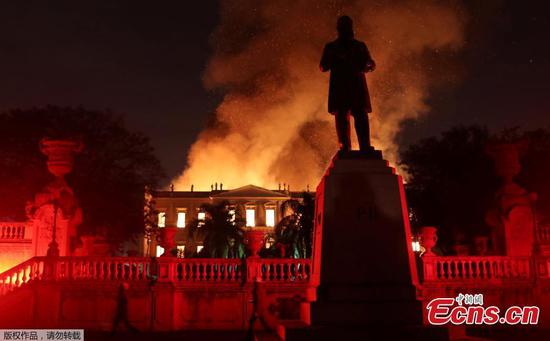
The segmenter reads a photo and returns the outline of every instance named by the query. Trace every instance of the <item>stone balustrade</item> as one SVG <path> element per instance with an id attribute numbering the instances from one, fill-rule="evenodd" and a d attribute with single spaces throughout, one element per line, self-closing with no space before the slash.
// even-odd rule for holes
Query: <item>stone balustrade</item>
<path id="1" fill-rule="evenodd" d="M 311 261 L 308 259 L 260 259 L 256 264 L 255 274 L 263 282 L 308 282 L 311 278 Z"/>
<path id="2" fill-rule="evenodd" d="M 505 280 L 509 281 L 520 280 L 529 280 L 533 278 L 533 271 L 530 257 L 485 256 L 481 257 L 471 256 L 450 256 L 446 257 L 422 257 L 424 282 L 480 282 L 484 281 L 488 282 Z"/>
<path id="3" fill-rule="evenodd" d="M 234 259 L 213 259 L 161 257 L 157 258 L 137 257 L 88 257 L 34 257 L 0 274 L 0 299 L 11 292 L 14 297 L 33 297 L 37 299 L 50 290 L 57 290 L 58 295 L 51 310 L 56 311 L 65 307 L 70 311 L 84 302 L 102 301 L 97 306 L 116 299 L 118 285 L 122 281 L 128 281 L 134 293 L 132 304 L 145 304 L 141 300 L 147 300 L 147 306 L 155 307 L 155 313 L 170 316 L 175 308 L 168 303 L 176 301 L 183 304 L 177 308 L 187 312 L 196 309 L 205 304 L 216 304 L 223 306 L 222 300 L 231 300 L 231 304 L 247 312 L 226 326 L 227 314 L 220 312 L 213 321 L 211 315 L 200 316 L 201 327 L 214 325 L 221 328 L 243 328 L 250 314 L 248 298 L 255 286 L 248 285 L 257 281 L 267 295 L 261 299 L 274 305 L 281 300 L 292 300 L 297 295 L 309 302 L 315 301 L 315 276 L 310 259 L 264 259 L 260 258 Z M 435 297 L 452 297 L 459 292 L 483 293 L 490 303 L 505 306 L 533 300 L 533 287 L 543 282 L 536 279 L 550 279 L 550 257 L 464 256 L 422 257 L 424 278 L 419 293 L 424 305 Z M 51 312 L 37 312 L 33 310 L 28 317 L 16 317 L 33 326 Z M 174 320 L 172 325 L 158 325 L 159 328 L 197 328 L 196 321 Z M 39 280 L 47 280 L 47 287 L 31 285 L 29 290 L 24 290 L 24 285 Z M 88 292 L 93 297 L 86 301 L 80 290 Z M 500 301 L 502 289 L 509 301 Z M 87 327 L 98 328 L 98 323 L 91 321 Z M 154 314 L 147 308 L 143 314 Z M 157 285 L 151 286 L 154 279 L 158 280 Z M 300 315 L 300 319 L 308 320 L 307 316 Z M 10 302 L 10 297 L 5 296 L 6 302 Z M 158 297 L 150 293 L 158 293 Z"/>
<path id="4" fill-rule="evenodd" d="M 157 258 L 159 269 L 159 280 L 183 284 L 188 283 L 237 283 L 241 282 L 244 274 L 246 265 L 240 259 L 192 258 L 187 259 L 177 258 Z"/>
<path id="5" fill-rule="evenodd" d="M 0 240 L 12 241 L 13 240 L 21 240 L 28 239 L 25 234 L 26 230 L 26 222 L 0 222 Z"/>
<path id="6" fill-rule="evenodd" d="M 0 274 L 0 297 L 15 289 L 33 280 L 42 279 L 44 274 L 45 262 L 46 257 L 34 257 Z"/>
<path id="7" fill-rule="evenodd" d="M 142 257 L 60 257 L 56 264 L 56 280 L 88 280 L 111 281 L 121 280 L 130 281 L 150 280 L 150 259 Z"/>
<path id="8" fill-rule="evenodd" d="M 67 280 L 74 281 L 147 281 L 157 278 L 162 282 L 171 282 L 177 284 L 233 283 L 242 283 L 247 281 L 276 282 L 284 282 L 293 283 L 311 281 L 311 261 L 307 259 L 271 259 L 249 258 L 244 260 L 236 259 L 227 259 L 191 258 L 187 259 L 175 258 L 117 257 L 106 257 L 88 256 L 86 257 L 34 257 L 1 274 L 0 281 L 2 288 L 2 294 L 35 279 L 48 278 L 59 281 Z M 51 269 L 50 273 L 46 273 L 46 269 Z"/>
<path id="9" fill-rule="evenodd" d="M 157 258 L 159 269 L 159 279 L 183 284 L 188 283 L 193 283 L 216 282 L 225 283 L 251 281 L 257 280 L 263 282 L 308 282 L 311 278 L 311 261 L 308 259 L 271 259 L 249 258 L 244 261 L 237 259 L 175 259 Z"/>
<path id="10" fill-rule="evenodd" d="M 309 320 L 309 304 L 317 298 L 314 293 L 317 286 L 312 279 L 310 260 L 298 259 L 264 259 L 257 257 L 241 259 L 225 259 L 160 257 L 156 258 L 140 257 L 61 256 L 57 257 L 34 257 L 0 274 L 0 304 L 10 308 L 0 310 L 0 328 L 57 328 L 77 325 L 82 328 L 93 330 L 110 330 L 121 283 L 126 281 L 129 285 L 128 301 L 130 322 L 140 330 L 221 329 L 225 330 L 246 329 L 254 310 L 251 300 L 255 296 L 265 308 L 263 315 L 273 329 L 281 321 L 292 321 L 303 324 Z M 33 302 L 26 305 L 17 302 Z"/>

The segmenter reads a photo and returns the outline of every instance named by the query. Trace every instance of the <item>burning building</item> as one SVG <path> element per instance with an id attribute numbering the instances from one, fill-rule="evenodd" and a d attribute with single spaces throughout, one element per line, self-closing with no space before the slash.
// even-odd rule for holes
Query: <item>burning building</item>
<path id="1" fill-rule="evenodd" d="M 303 192 L 291 192 L 287 184 L 274 190 L 267 189 L 252 185 L 248 185 L 233 189 L 223 189 L 223 185 L 213 184 L 210 191 L 157 191 L 153 193 L 156 210 L 158 211 L 157 222 L 159 228 L 174 227 L 178 229 L 175 235 L 175 246 L 178 256 L 192 256 L 200 252 L 203 246 L 200 239 L 196 240 L 190 236 L 188 226 L 196 220 L 200 225 L 207 217 L 203 205 L 208 204 L 217 204 L 225 202 L 229 205 L 229 212 L 234 218 L 236 214 L 245 219 L 245 229 L 261 231 L 266 235 L 273 233 L 275 227 L 283 218 L 291 213 L 291 209 L 287 203 L 291 200 L 301 201 Z M 165 250 L 154 238 L 149 246 L 146 239 L 144 247 L 145 253 L 158 256 L 162 255 Z M 270 246 L 270 240 L 266 240 L 266 247 Z"/>
<path id="2" fill-rule="evenodd" d="M 373 101 L 373 112 L 370 116 L 373 143 L 393 165 L 397 164 L 398 147 L 395 140 L 403 122 L 420 118 L 429 112 L 428 100 L 431 89 L 454 83 L 458 77 L 452 58 L 463 46 L 465 21 L 459 3 L 404 1 L 381 2 L 373 1 L 292 1 L 262 2 L 243 0 L 222 2 L 220 24 L 212 36 L 213 53 L 205 69 L 203 80 L 206 89 L 223 91 L 224 96 L 209 124 L 192 146 L 187 156 L 187 167 L 173 181 L 177 191 L 192 185 L 207 189 L 213 179 L 223 179 L 224 184 L 234 188 L 251 183 L 267 188 L 276 187 L 278 182 L 288 182 L 292 188 L 305 188 L 318 183 L 337 148 L 332 116 L 327 113 L 328 76 L 320 72 L 318 66 L 324 44 L 336 34 L 334 23 L 338 15 L 347 14 L 353 17 L 357 37 L 366 42 L 377 64 L 377 71 L 367 77 Z"/>

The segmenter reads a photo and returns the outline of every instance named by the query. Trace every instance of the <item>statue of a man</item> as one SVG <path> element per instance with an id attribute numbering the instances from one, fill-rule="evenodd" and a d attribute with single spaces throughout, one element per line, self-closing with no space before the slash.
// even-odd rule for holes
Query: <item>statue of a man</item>
<path id="1" fill-rule="evenodd" d="M 372 110 L 365 77 L 365 73 L 375 69 L 375 62 L 371 57 L 365 42 L 354 39 L 353 22 L 349 16 L 341 16 L 337 22 L 338 38 L 325 46 L 320 64 L 321 71 L 325 72 L 331 70 L 329 92 L 328 111 L 335 116 L 336 126 L 340 146 L 340 150 L 347 151 L 351 150 L 350 129 L 350 113 L 354 118 L 355 128 L 358 139 L 360 150 L 365 151 L 370 148 L 370 136 L 368 115 Z"/>

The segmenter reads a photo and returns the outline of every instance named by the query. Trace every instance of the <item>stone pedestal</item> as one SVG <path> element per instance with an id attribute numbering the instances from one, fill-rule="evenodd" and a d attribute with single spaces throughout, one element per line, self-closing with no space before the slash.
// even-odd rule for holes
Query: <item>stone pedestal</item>
<path id="1" fill-rule="evenodd" d="M 342 339 L 361 339 L 376 335 L 400 335 L 423 334 L 421 302 L 416 298 L 417 275 L 405 197 L 402 180 L 381 156 L 380 151 L 368 153 L 352 151 L 336 155 L 316 191 L 315 234 L 313 269 L 319 283 L 317 302 L 312 303 L 310 335 L 321 333 L 325 337 L 330 335 Z M 287 336 L 293 335 L 293 331 L 288 331 Z"/>
<path id="2" fill-rule="evenodd" d="M 32 223 L 34 237 L 33 238 L 33 254 L 37 256 L 44 256 L 48 253 L 49 246 L 52 241 L 53 230 L 54 226 L 54 205 L 49 204 L 38 207 L 33 216 Z M 70 237 L 75 236 L 69 232 L 69 220 L 63 217 L 62 211 L 58 209 L 55 221 L 56 237 L 56 242 L 58 246 L 59 256 L 66 256 L 70 255 Z"/>

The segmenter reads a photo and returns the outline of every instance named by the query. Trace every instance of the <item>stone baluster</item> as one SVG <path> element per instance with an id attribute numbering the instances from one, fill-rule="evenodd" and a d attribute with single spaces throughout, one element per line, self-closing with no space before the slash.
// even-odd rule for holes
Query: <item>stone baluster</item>
<path id="1" fill-rule="evenodd" d="M 183 264 L 182 271 L 182 279 L 184 280 L 188 280 L 190 278 L 189 271 L 191 266 L 188 264 Z"/>
<path id="2" fill-rule="evenodd" d="M 209 265 L 210 270 L 209 273 L 210 273 L 209 278 L 210 281 L 216 281 L 215 270 L 215 265 L 211 262 Z"/>

